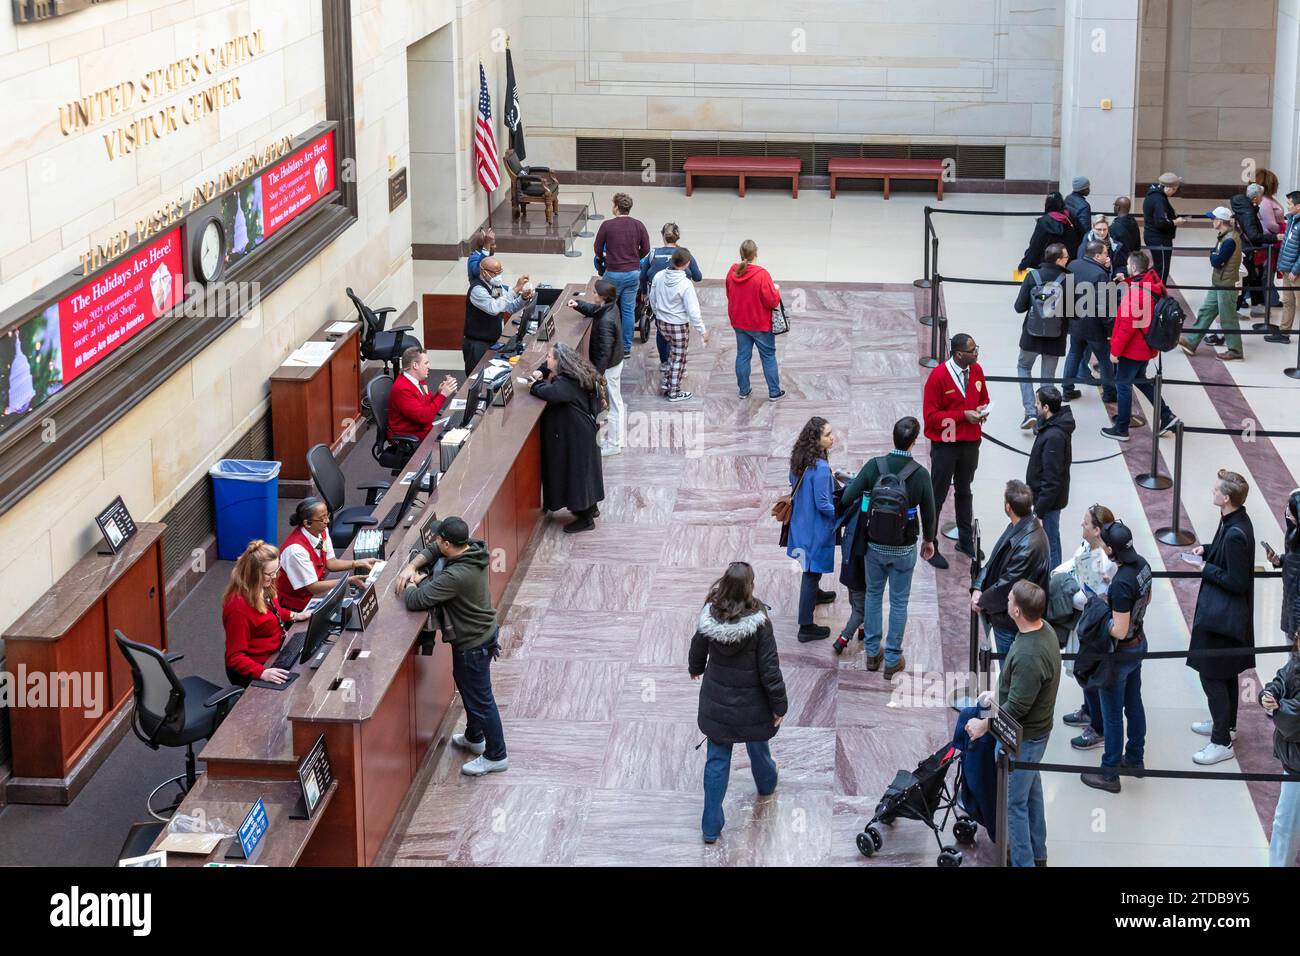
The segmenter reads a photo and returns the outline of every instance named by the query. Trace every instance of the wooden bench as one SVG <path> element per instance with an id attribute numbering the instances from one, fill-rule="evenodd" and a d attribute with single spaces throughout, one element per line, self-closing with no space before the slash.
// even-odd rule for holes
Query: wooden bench
<path id="1" fill-rule="evenodd" d="M 830 198 L 836 197 L 838 179 L 882 179 L 884 200 L 890 199 L 890 179 L 931 180 L 936 182 L 938 201 L 942 201 L 944 165 L 941 160 L 884 159 L 877 158 L 831 158 L 828 163 L 828 171 L 830 175 Z"/>
<path id="2" fill-rule="evenodd" d="M 686 175 L 685 194 L 691 196 L 693 189 L 693 177 L 697 175 L 718 176 L 737 176 L 739 180 L 739 197 L 745 197 L 746 176 L 790 178 L 791 182 L 792 198 L 798 198 L 798 177 L 801 171 L 801 160 L 797 157 L 771 156 L 689 156 L 683 165 L 683 171 Z"/>

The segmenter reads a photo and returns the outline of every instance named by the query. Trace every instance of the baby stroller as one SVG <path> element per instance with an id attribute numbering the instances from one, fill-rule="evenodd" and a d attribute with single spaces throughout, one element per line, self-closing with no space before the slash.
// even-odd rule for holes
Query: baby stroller
<path id="1" fill-rule="evenodd" d="M 964 856 L 957 847 L 943 845 L 942 836 L 951 814 L 958 815 L 952 831 L 957 842 L 966 846 L 974 845 L 977 825 L 974 820 L 962 814 L 953 793 L 961 790 L 962 770 L 961 751 L 950 743 L 919 763 L 914 771 L 900 770 L 881 798 L 873 817 L 856 839 L 857 847 L 864 856 L 873 856 L 884 844 L 879 824 L 889 825 L 899 817 L 924 822 L 932 831 L 941 850 L 937 860 L 938 867 L 956 867 L 961 865 Z M 951 791 L 947 785 L 948 769 L 955 763 L 957 767 L 957 776 Z"/>

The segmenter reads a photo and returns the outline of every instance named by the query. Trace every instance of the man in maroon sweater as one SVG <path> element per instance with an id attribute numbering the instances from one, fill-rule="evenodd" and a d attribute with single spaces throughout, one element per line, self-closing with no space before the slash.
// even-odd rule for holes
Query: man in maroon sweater
<path id="1" fill-rule="evenodd" d="M 433 423 L 448 398 L 456 392 L 459 385 L 453 376 L 447 375 L 436 392 L 431 392 L 428 386 L 429 360 L 422 348 L 412 346 L 404 351 L 401 358 L 402 374 L 396 378 L 390 394 L 388 420 L 388 432 L 391 437 L 404 436 L 414 437 L 422 441 L 429 434 Z"/>
<path id="2" fill-rule="evenodd" d="M 988 417 L 989 400 L 983 371 L 977 361 L 979 349 L 971 335 L 960 333 L 952 337 L 950 359 L 932 369 L 923 390 L 924 433 L 931 446 L 931 473 L 936 515 L 940 513 L 951 485 L 955 485 L 955 506 L 959 537 L 957 549 L 974 560 L 972 483 L 978 463 L 982 424 Z M 936 568 L 947 569 L 948 563 L 937 548 L 929 562 Z"/>
<path id="3" fill-rule="evenodd" d="M 648 231 L 642 222 L 629 216 L 634 201 L 628 194 L 620 192 L 613 196 L 613 218 L 603 221 L 597 232 L 594 243 L 594 254 L 603 277 L 616 285 L 621 316 L 624 358 L 630 357 L 635 321 L 636 292 L 640 281 L 641 260 L 651 252 L 651 246 Z"/>

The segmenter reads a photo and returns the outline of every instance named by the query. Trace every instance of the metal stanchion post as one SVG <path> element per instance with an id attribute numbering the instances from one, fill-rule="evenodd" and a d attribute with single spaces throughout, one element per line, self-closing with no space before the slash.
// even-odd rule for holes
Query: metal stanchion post
<path id="1" fill-rule="evenodd" d="M 605 219 L 604 215 L 594 211 L 595 201 L 594 192 L 588 194 L 591 196 L 591 202 L 589 205 L 589 212 L 586 218 L 590 221 L 599 221 Z"/>
<path id="2" fill-rule="evenodd" d="M 1277 244 L 1269 244 L 1266 248 L 1266 257 L 1265 270 L 1261 279 L 1263 287 L 1263 294 L 1265 299 L 1264 308 L 1264 321 L 1260 323 L 1254 323 L 1252 327 L 1256 330 L 1267 329 L 1272 332 L 1280 331 L 1271 321 L 1271 300 L 1274 290 L 1273 286 L 1274 272 L 1274 252 Z"/>
<path id="3" fill-rule="evenodd" d="M 997 833 L 995 866 L 1004 868 L 1007 864 L 1007 854 L 1009 845 L 1008 820 L 1009 758 L 1004 749 L 999 748 L 996 765 L 997 771 L 997 794 L 996 827 Z"/>
<path id="4" fill-rule="evenodd" d="M 922 319 L 922 323 L 930 325 L 931 329 L 931 339 L 930 354 L 920 359 L 919 365 L 928 368 L 933 368 L 940 364 L 938 357 L 939 349 L 938 339 L 941 327 L 946 321 L 938 315 L 938 306 L 939 292 L 942 279 L 937 271 L 932 275 L 931 298 L 931 309 L 932 315 Z M 926 318 L 932 320 L 927 323 Z"/>
<path id="5" fill-rule="evenodd" d="M 939 311 L 939 297 L 940 279 L 938 275 L 938 265 L 939 243 L 936 235 L 931 237 L 931 267 L 929 288 L 931 292 L 929 313 L 919 319 L 920 323 L 925 326 L 932 326 Z"/>
<path id="6" fill-rule="evenodd" d="M 1296 365 L 1288 368 L 1284 370 L 1284 374 L 1289 377 L 1295 379 L 1300 379 L 1300 344 L 1297 347 L 1297 356 Z"/>
<path id="7" fill-rule="evenodd" d="M 1162 402 L 1162 360 L 1157 356 L 1157 368 L 1155 377 L 1153 407 L 1151 417 L 1151 432 L 1152 442 L 1150 471 L 1136 476 L 1135 482 L 1138 486 L 1151 490 L 1163 490 L 1173 485 L 1170 478 L 1159 473 L 1158 461 L 1159 455 L 1159 437 Z"/>
<path id="8" fill-rule="evenodd" d="M 568 240 L 568 248 L 564 251 L 563 255 L 567 257 L 579 257 L 583 254 L 574 248 L 573 247 L 573 238 L 571 235 Z"/>
<path id="9" fill-rule="evenodd" d="M 1171 526 L 1157 529 L 1155 536 L 1159 542 L 1169 545 L 1188 545 L 1196 540 L 1194 535 L 1180 527 L 1183 444 L 1183 424 L 1180 420 L 1175 426 L 1175 442 L 1173 480 L 1173 513 Z"/>
<path id="10" fill-rule="evenodd" d="M 924 268 L 924 277 L 913 282 L 914 287 L 925 289 L 931 287 L 931 240 L 932 226 L 931 219 L 932 207 L 928 205 L 924 207 L 923 236 Z"/>

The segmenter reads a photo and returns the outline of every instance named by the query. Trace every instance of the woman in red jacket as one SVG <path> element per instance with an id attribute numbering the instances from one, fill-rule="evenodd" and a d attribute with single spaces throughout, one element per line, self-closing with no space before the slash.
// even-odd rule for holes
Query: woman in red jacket
<path id="1" fill-rule="evenodd" d="M 740 247 L 741 261 L 730 268 L 725 279 L 729 318 L 737 339 L 736 374 L 740 398 L 746 398 L 751 394 L 750 377 L 753 347 L 757 346 L 770 400 L 775 401 L 786 395 L 780 386 L 774 335 L 772 331 L 771 312 L 780 302 L 779 287 L 775 285 L 769 272 L 756 264 L 757 247 L 753 240 L 745 240 Z"/>
<path id="2" fill-rule="evenodd" d="M 251 680 L 258 679 L 282 684 L 288 677 L 286 670 L 265 667 L 265 663 L 278 651 L 282 643 L 285 625 L 306 620 L 312 615 L 305 612 L 291 612 L 281 607 L 276 598 L 276 577 L 279 571 L 279 552 L 275 546 L 261 540 L 252 540 L 237 561 L 224 595 L 222 612 L 226 646 L 225 659 L 227 678 L 234 684 L 246 687 Z"/>
<path id="3" fill-rule="evenodd" d="M 1128 441 L 1132 406 L 1132 391 L 1136 379 L 1146 378 L 1148 362 L 1159 353 L 1147 344 L 1144 332 L 1150 326 L 1157 298 L 1166 294 L 1166 289 L 1146 252 L 1138 250 L 1130 254 L 1128 261 L 1128 277 L 1122 279 L 1123 288 L 1111 337 L 1111 361 L 1115 363 L 1115 385 L 1117 396 L 1117 412 L 1111 426 L 1100 430 L 1104 436 L 1120 441 Z M 1177 418 L 1162 400 L 1160 411 L 1160 435 L 1165 433 L 1176 425 Z M 1154 388 L 1150 383 L 1136 385 L 1153 404 L 1155 400 Z"/>

